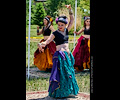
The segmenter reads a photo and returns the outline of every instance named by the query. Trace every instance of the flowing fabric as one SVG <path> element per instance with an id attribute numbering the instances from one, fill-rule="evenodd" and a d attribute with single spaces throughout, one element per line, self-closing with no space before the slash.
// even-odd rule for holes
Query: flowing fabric
<path id="1" fill-rule="evenodd" d="M 85 69 L 90 69 L 90 40 L 86 38 L 85 39 L 82 35 L 78 40 L 78 42 L 73 52 L 73 57 L 74 55 L 75 62 L 74 66 L 77 71 L 81 71 Z"/>
<path id="2" fill-rule="evenodd" d="M 40 53 L 38 48 L 34 53 L 34 60 L 33 58 L 34 62 L 34 66 L 35 64 L 37 66 L 39 70 L 44 71 L 45 71 L 50 69 L 50 71 L 53 65 L 52 60 L 53 54 L 54 54 L 56 50 L 56 46 L 54 42 L 53 41 L 49 43 L 51 44 L 49 44 L 45 47 L 44 52 Z M 40 43 L 44 41 L 45 40 L 41 40 Z"/>
<path id="3" fill-rule="evenodd" d="M 69 96 L 70 94 L 77 95 L 79 90 L 79 88 L 77 84 L 77 82 L 75 78 L 75 74 L 73 64 L 74 66 L 74 58 L 71 53 L 70 51 L 70 56 L 68 56 L 68 54 L 65 50 L 64 52 L 60 51 L 56 51 L 53 57 L 53 65 L 50 78 L 49 83 L 49 87 L 48 92 L 49 90 L 49 96 L 52 97 L 56 97 L 54 98 L 58 97 L 60 98 Z"/>

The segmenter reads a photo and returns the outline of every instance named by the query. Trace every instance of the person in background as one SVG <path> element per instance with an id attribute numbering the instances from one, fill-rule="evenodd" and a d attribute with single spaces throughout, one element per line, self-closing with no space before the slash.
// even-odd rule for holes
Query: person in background
<path id="1" fill-rule="evenodd" d="M 90 69 L 90 17 L 89 16 L 85 16 L 84 19 L 84 27 L 80 30 L 77 32 L 75 31 L 74 33 L 77 35 L 82 34 L 80 33 L 84 32 L 84 35 L 80 35 L 82 36 L 78 39 L 78 42 L 74 50 L 73 49 L 73 53 L 72 53 L 74 57 L 75 61 L 74 68 L 78 71 L 82 71 L 86 69 Z"/>
<path id="2" fill-rule="evenodd" d="M 52 68 L 53 64 L 52 62 L 52 58 L 56 50 L 56 46 L 54 42 L 55 41 L 51 41 L 50 43 L 43 48 L 42 47 L 40 48 L 38 47 L 36 51 L 34 53 L 34 65 L 36 65 L 40 71 L 46 71 L 50 72 Z M 44 20 L 44 26 L 39 32 L 39 25 L 37 28 L 37 35 L 39 35 L 43 34 L 44 39 L 41 40 L 40 43 L 46 40 L 47 40 L 51 33 L 51 31 L 54 32 L 55 30 L 53 26 L 53 19 L 51 18 L 52 17 L 47 15 L 44 19 L 43 22 Z"/>

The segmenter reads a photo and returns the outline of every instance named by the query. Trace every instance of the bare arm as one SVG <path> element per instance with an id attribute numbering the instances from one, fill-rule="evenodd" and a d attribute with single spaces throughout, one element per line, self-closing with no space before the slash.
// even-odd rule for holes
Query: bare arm
<path id="1" fill-rule="evenodd" d="M 67 26 L 68 32 L 69 32 L 72 27 L 74 19 L 73 15 L 70 15 L 70 21 L 68 27 Z"/>
<path id="2" fill-rule="evenodd" d="M 55 31 L 54 27 L 51 25 L 49 29 L 53 32 Z"/>
<path id="3" fill-rule="evenodd" d="M 67 28 L 68 30 L 69 32 L 72 27 L 74 19 L 73 13 L 72 12 L 71 5 L 64 5 L 69 9 L 70 21 Z"/>
<path id="4" fill-rule="evenodd" d="M 44 47 L 52 41 L 54 41 L 52 40 L 56 37 L 52 34 L 51 34 L 48 39 L 44 42 L 40 43 L 37 43 L 41 45 L 42 43 L 42 47 Z"/>
<path id="5" fill-rule="evenodd" d="M 81 34 L 84 30 L 84 28 L 83 28 L 77 32 L 75 31 L 74 33 L 77 35 Z"/>

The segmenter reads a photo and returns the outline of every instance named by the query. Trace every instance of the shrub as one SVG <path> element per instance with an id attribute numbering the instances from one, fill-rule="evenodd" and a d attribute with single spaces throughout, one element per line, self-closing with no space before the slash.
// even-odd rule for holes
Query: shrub
<path id="1" fill-rule="evenodd" d="M 41 2 L 36 4 L 36 9 L 34 17 L 34 24 L 40 26 L 40 29 L 42 25 L 43 27 L 43 19 L 46 15 L 45 10 Z"/>

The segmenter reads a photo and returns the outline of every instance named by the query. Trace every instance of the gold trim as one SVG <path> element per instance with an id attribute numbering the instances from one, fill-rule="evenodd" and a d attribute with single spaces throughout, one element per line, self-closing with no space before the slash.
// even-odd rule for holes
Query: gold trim
<path id="1" fill-rule="evenodd" d="M 59 87 L 54 90 L 58 90 L 56 89 L 60 88 L 59 81 L 58 83 Z M 53 91 L 52 96 L 54 92 L 55 91 Z"/>
<path id="2" fill-rule="evenodd" d="M 58 70 L 60 70 L 59 67 Z"/>

